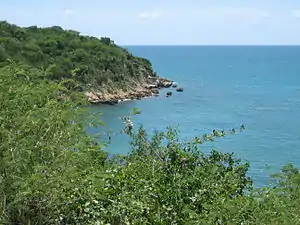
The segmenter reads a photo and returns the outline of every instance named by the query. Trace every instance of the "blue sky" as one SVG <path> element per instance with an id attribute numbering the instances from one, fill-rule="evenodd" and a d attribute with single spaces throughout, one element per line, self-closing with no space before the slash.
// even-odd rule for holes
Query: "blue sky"
<path id="1" fill-rule="evenodd" d="M 146 1 L 142 0 L 51 0 L 47 1 L 41 0 L 1 0 L 0 9 L 0 19 L 22 26 L 28 26 L 32 25 L 45 26 L 59 25 L 67 29 L 77 30 L 84 34 L 95 36 L 109 36 L 118 44 L 123 45 L 239 45 L 300 45 L 300 0 L 210 0 L 180 0 L 150 0 Z"/>

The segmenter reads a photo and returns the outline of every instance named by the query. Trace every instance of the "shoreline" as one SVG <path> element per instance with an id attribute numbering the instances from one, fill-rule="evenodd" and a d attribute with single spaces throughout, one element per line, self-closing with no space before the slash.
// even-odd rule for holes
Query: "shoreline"
<path id="1" fill-rule="evenodd" d="M 154 97 L 159 96 L 159 90 L 165 88 L 171 87 L 175 82 L 171 80 L 166 78 L 148 76 L 147 80 L 137 82 L 133 85 L 131 89 L 126 91 L 120 90 L 114 93 L 103 92 L 95 90 L 95 91 L 86 92 L 85 94 L 91 104 L 105 104 L 114 105 L 124 101 L 137 100 L 148 97 Z"/>

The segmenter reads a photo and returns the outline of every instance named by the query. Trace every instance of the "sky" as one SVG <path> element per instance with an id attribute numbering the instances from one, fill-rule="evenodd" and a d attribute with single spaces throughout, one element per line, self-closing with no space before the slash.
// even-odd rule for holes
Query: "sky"
<path id="1" fill-rule="evenodd" d="M 198 0 L 126 0 L 47 0 L 0 0 L 0 19 L 21 26 L 37 25 L 43 27 L 57 25 L 67 29 L 77 30 L 83 34 L 99 37 L 109 37 L 120 45 L 300 45 L 300 0 Z"/>

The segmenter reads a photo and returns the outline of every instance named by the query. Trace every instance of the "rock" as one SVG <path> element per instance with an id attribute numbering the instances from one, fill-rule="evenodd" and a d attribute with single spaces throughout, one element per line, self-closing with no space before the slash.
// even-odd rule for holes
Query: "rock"
<path id="1" fill-rule="evenodd" d="M 164 78 L 157 77 L 150 75 L 146 74 L 146 78 L 142 81 L 135 81 L 130 89 L 126 91 L 122 90 L 118 90 L 107 92 L 104 90 L 93 91 L 89 92 L 85 92 L 89 102 L 96 104 L 102 104 L 115 105 L 125 99 L 129 100 L 137 100 L 141 99 L 145 97 L 158 96 L 160 89 L 170 87 L 175 84 L 172 80 Z M 165 94 L 168 97 L 172 95 L 172 91 Z"/>
<path id="2" fill-rule="evenodd" d="M 159 90 L 158 89 L 154 89 L 153 88 L 152 93 L 157 94 L 159 94 Z"/>
<path id="3" fill-rule="evenodd" d="M 176 91 L 179 92 L 183 92 L 184 89 L 182 88 L 177 88 Z"/>
<path id="4" fill-rule="evenodd" d="M 162 81 L 164 82 L 160 82 L 159 85 L 160 87 L 167 88 L 172 86 L 172 82 L 170 81 Z"/>
<path id="5" fill-rule="evenodd" d="M 98 95 L 96 94 L 98 93 L 91 92 L 87 92 L 84 94 L 88 97 L 88 101 L 92 103 L 92 104 L 96 104 L 100 102 L 101 102 L 101 101 Z"/>
<path id="6" fill-rule="evenodd" d="M 144 86 L 148 89 L 151 89 L 158 88 L 158 85 L 156 84 L 152 84 Z"/>
<path id="7" fill-rule="evenodd" d="M 148 76 L 148 82 L 152 84 L 156 84 L 156 86 L 159 82 L 159 79 L 156 77 Z"/>
<path id="8" fill-rule="evenodd" d="M 177 88 L 178 85 L 175 83 L 173 83 L 172 86 L 173 88 Z"/>
<path id="9" fill-rule="evenodd" d="M 103 104 L 114 105 L 118 104 L 118 100 L 107 100 L 109 101 L 104 101 L 102 102 Z"/>
<path id="10" fill-rule="evenodd" d="M 167 92 L 166 95 L 166 97 L 170 97 L 172 94 L 172 92 Z"/>
<path id="11" fill-rule="evenodd" d="M 173 83 L 173 81 L 163 78 L 160 78 L 158 81 L 158 87 L 165 88 L 171 87 Z"/>

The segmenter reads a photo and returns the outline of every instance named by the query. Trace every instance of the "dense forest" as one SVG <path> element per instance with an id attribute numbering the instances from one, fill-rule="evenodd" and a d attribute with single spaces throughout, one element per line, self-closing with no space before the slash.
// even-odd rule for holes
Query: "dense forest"
<path id="1" fill-rule="evenodd" d="M 104 89 L 119 88 L 126 89 L 135 82 L 139 81 L 148 76 L 154 76 L 150 62 L 146 59 L 135 57 L 125 49 L 119 47 L 109 38 L 105 37 L 100 39 L 88 36 L 82 36 L 79 32 L 71 30 L 63 30 L 60 26 L 55 26 L 47 28 L 39 28 L 35 26 L 22 28 L 4 21 L 0 23 L 0 66 L 8 65 L 7 59 L 12 60 L 17 63 L 27 64 L 44 72 L 44 76 L 55 81 L 60 81 L 68 79 L 74 79 L 77 84 L 76 88 L 80 90 L 93 89 Z"/>
<path id="2" fill-rule="evenodd" d="M 91 114 L 81 105 L 86 103 L 74 87 L 86 88 L 95 81 L 105 85 L 109 82 L 122 84 L 129 77 L 140 76 L 135 72 L 134 61 L 141 68 L 151 71 L 151 65 L 147 60 L 134 57 L 107 38 L 100 39 L 81 36 L 76 31 L 64 31 L 58 27 L 40 29 L 36 27 L 22 28 L 2 22 L 0 26 L 0 172 L 0 224 L 113 224 L 220 224 L 258 224 L 283 225 L 300 224 L 300 175 L 298 169 L 290 165 L 285 166 L 280 173 L 272 176 L 273 183 L 264 188 L 256 189 L 247 173 L 250 164 L 242 162 L 231 153 L 222 153 L 214 150 L 207 154 L 201 153 L 201 143 L 234 134 L 238 129 L 227 131 L 214 131 L 187 142 L 180 140 L 176 129 L 170 128 L 165 132 L 156 132 L 149 134 L 141 127 L 132 127 L 126 117 L 123 133 L 131 138 L 132 151 L 126 156 L 111 156 L 103 150 L 104 141 L 95 136 L 88 135 L 85 131 L 86 126 L 97 126 L 101 123 L 96 115 Z M 136 112 L 127 115 L 132 118 Z M 75 85 L 71 87 L 65 83 Z"/>

